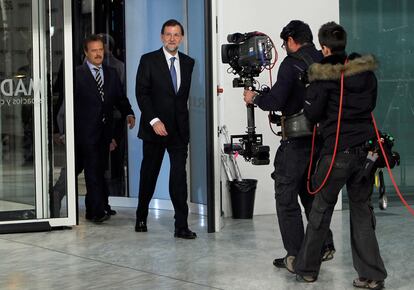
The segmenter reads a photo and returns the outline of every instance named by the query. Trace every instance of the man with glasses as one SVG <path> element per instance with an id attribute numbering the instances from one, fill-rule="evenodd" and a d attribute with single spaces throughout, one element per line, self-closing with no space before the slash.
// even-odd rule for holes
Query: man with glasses
<path id="1" fill-rule="evenodd" d="M 285 268 L 293 273 L 293 261 L 298 253 L 304 237 L 304 226 L 302 220 L 301 208 L 298 201 L 299 196 L 308 219 L 312 205 L 313 197 L 307 192 L 306 183 L 307 170 L 309 163 L 311 147 L 311 135 L 299 137 L 284 136 L 276 154 L 274 164 L 275 169 L 271 176 L 275 181 L 275 193 L 277 216 L 284 247 L 287 253 L 284 258 L 278 258 L 273 261 L 274 267 Z M 314 47 L 312 33 L 308 25 L 300 20 L 292 20 L 281 31 L 280 36 L 283 41 L 282 48 L 286 49 L 287 55 L 280 65 L 276 82 L 268 93 L 259 94 L 248 90 L 244 90 L 244 99 L 247 104 L 255 104 L 264 111 L 281 111 L 284 118 L 288 118 L 303 111 L 306 88 L 302 80 L 309 65 L 313 62 L 318 62 L 323 58 L 322 53 Z M 332 238 L 330 230 L 320 259 L 331 260 L 335 251 Z"/>

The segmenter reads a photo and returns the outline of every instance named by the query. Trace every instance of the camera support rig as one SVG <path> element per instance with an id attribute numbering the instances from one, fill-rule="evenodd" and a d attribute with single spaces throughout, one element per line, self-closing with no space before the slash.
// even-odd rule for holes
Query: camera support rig
<path id="1" fill-rule="evenodd" d="M 235 135 L 230 135 L 230 143 L 224 144 L 224 152 L 227 154 L 233 154 L 236 152 L 244 157 L 245 160 L 250 162 L 254 165 L 268 165 L 270 162 L 270 157 L 269 150 L 270 152 L 270 147 L 266 145 L 263 145 L 263 138 L 262 134 L 256 134 L 255 128 L 255 120 L 254 109 L 255 105 L 251 104 L 246 105 L 247 115 L 247 134 Z M 235 81 L 237 81 L 237 87 L 241 87 L 239 80 L 243 80 L 243 85 L 246 89 L 250 89 L 255 90 L 253 85 L 254 79 L 252 78 L 237 78 L 233 80 L 233 85 L 235 88 Z"/>
<path id="2" fill-rule="evenodd" d="M 262 72 L 265 67 L 271 64 L 273 44 L 269 37 L 262 33 L 256 31 L 242 34 L 236 33 L 228 35 L 227 39 L 230 44 L 223 44 L 221 50 L 222 62 L 230 65 L 230 72 L 239 76 L 233 80 L 233 87 L 242 87 L 250 90 L 254 90 L 260 93 L 261 91 L 255 90 L 254 84 L 257 82 L 253 79 Z M 263 139 L 262 134 L 256 134 L 255 128 L 254 109 L 255 105 L 249 104 L 247 107 L 247 134 L 239 135 L 231 135 L 230 139 L 230 143 L 224 144 L 224 152 L 227 154 L 233 154 L 236 152 L 243 156 L 246 161 L 250 161 L 254 165 L 266 165 L 270 163 L 269 155 L 270 147 L 263 144 Z"/>
<path id="3" fill-rule="evenodd" d="M 247 128 L 247 134 L 239 135 L 231 135 L 231 139 L 230 143 L 224 145 L 224 152 L 227 154 L 232 154 L 236 152 L 243 156 L 246 161 L 250 161 L 254 165 L 267 165 L 270 163 L 269 154 L 270 149 L 268 145 L 263 145 L 263 139 L 262 134 L 256 134 L 255 130 L 254 117 L 254 105 L 247 105 L 247 119 L 248 123 Z M 232 140 L 238 140 L 238 143 L 236 143 Z"/>

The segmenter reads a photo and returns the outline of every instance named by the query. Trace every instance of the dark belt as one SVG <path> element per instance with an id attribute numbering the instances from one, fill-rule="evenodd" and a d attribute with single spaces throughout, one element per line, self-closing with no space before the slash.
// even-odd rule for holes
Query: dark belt
<path id="1" fill-rule="evenodd" d="M 364 153 L 365 155 L 368 151 L 368 149 L 366 145 L 364 144 L 365 145 L 360 145 L 348 148 L 344 149 L 346 150 L 341 151 L 346 154 L 359 154 Z"/>

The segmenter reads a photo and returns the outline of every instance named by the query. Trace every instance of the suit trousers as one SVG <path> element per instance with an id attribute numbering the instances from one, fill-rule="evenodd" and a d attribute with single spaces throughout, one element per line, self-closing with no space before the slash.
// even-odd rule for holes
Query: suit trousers
<path id="1" fill-rule="evenodd" d="M 318 254 L 323 244 L 324 239 L 327 235 L 333 212 L 341 188 L 346 184 L 349 198 L 349 202 L 351 245 L 353 263 L 354 267 L 357 272 L 359 277 L 380 281 L 386 279 L 387 273 L 380 255 L 379 248 L 375 233 L 375 218 L 371 201 L 371 197 L 373 189 L 374 172 L 367 178 L 361 178 L 361 174 L 366 160 L 366 152 L 362 150 L 352 152 L 346 151 L 337 153 L 335 162 L 330 175 L 326 184 L 315 197 L 312 207 L 306 232 L 304 243 L 295 261 L 295 272 L 302 275 L 318 276 L 321 264 L 321 260 Z M 313 178 L 316 186 L 320 185 L 322 181 L 325 177 L 331 162 L 332 155 L 324 155 L 319 162 L 317 170 Z"/>
<path id="2" fill-rule="evenodd" d="M 92 218 L 95 217 L 100 217 L 104 215 L 105 204 L 107 200 L 107 189 L 104 176 L 106 165 L 105 167 L 108 158 L 109 144 L 103 141 L 97 144 L 76 144 L 76 177 L 84 170 L 85 180 L 87 192 L 85 199 L 86 215 Z"/>
<path id="3" fill-rule="evenodd" d="M 186 165 L 188 146 L 186 143 L 178 142 L 156 143 L 156 142 L 143 141 L 143 159 L 141 165 L 140 174 L 139 197 L 138 205 L 136 213 L 137 221 L 147 221 L 149 203 L 153 196 L 165 151 L 167 150 L 170 160 L 169 189 L 171 199 L 175 212 L 175 228 L 178 229 L 188 228 L 187 217 L 188 219 L 188 213 L 187 196 L 188 198 L 187 186 Z"/>

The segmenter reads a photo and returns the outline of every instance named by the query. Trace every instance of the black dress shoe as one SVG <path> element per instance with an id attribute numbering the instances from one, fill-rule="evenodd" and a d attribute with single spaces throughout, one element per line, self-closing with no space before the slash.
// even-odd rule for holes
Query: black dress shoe
<path id="1" fill-rule="evenodd" d="M 111 215 L 115 215 L 118 213 L 114 210 L 110 209 L 109 210 L 105 210 L 107 214 L 113 216 Z"/>
<path id="2" fill-rule="evenodd" d="M 135 227 L 135 231 L 138 232 L 147 232 L 147 227 L 146 222 L 142 221 L 137 222 L 139 221 L 137 221 Z"/>
<path id="3" fill-rule="evenodd" d="M 109 219 L 110 219 L 110 215 L 106 213 L 102 216 L 98 217 L 95 217 L 91 220 L 95 223 L 98 223 L 99 224 Z"/>
<path id="4" fill-rule="evenodd" d="M 174 232 L 174 237 L 178 238 L 187 239 L 195 239 L 197 237 L 196 233 L 187 228 L 183 229 L 176 229 L 175 234 Z"/>

